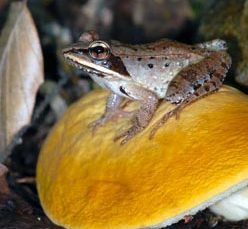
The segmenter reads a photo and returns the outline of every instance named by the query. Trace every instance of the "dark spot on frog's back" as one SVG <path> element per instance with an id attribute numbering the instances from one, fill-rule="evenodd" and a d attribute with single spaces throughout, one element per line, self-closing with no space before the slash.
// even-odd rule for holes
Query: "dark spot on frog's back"
<path id="1" fill-rule="evenodd" d="M 109 64 L 108 68 L 119 73 L 127 77 L 131 77 L 130 76 L 127 70 L 120 57 L 117 57 L 112 54 L 111 54 L 108 60 Z"/>
<path id="2" fill-rule="evenodd" d="M 153 64 L 149 63 L 148 66 L 149 68 L 153 68 Z"/>

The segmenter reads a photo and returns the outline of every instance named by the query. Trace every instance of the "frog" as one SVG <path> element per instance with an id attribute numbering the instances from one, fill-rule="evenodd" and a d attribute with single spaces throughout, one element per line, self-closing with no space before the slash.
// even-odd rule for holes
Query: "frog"
<path id="1" fill-rule="evenodd" d="M 147 127 L 159 106 L 160 101 L 164 100 L 174 105 L 172 109 L 164 114 L 153 126 L 149 136 L 151 140 L 156 133 L 170 118 L 174 116 L 178 118 L 181 111 L 192 103 L 219 90 L 222 85 L 227 73 L 231 66 L 231 58 L 227 51 L 227 42 L 221 39 L 216 39 L 200 43 L 192 44 L 187 44 L 165 38 L 157 41 L 143 44 L 127 44 L 114 40 L 107 40 L 101 39 L 98 33 L 94 31 L 87 31 L 82 34 L 78 41 L 63 49 L 62 51 L 66 61 L 73 66 L 86 72 L 96 83 L 111 92 L 107 100 L 104 114 L 98 119 L 91 123 L 90 127 L 94 130 L 117 117 L 130 116 L 131 126 L 126 130 L 118 134 L 113 141 L 120 141 L 120 144 L 125 144 Z M 141 106 L 130 115 L 130 112 L 124 111 L 123 105 L 123 100 L 132 101 L 137 101 Z"/>

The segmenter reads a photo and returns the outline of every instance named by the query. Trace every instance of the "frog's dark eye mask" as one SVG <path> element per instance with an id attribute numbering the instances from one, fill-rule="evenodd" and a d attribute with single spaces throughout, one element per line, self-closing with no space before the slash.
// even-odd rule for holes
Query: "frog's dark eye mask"
<path id="1" fill-rule="evenodd" d="M 80 43 L 76 43 L 70 47 L 68 48 L 63 49 L 63 54 L 66 59 L 67 59 L 68 63 L 78 68 L 91 74 L 96 74 L 101 77 L 121 79 L 126 79 L 127 76 L 121 71 L 116 71 L 114 67 L 116 66 L 114 65 L 110 68 L 105 67 L 98 62 L 102 62 L 107 59 L 100 59 L 101 58 L 106 58 L 108 59 L 111 55 L 109 46 L 108 45 L 106 46 L 101 40 L 101 46 L 96 40 L 96 42 L 92 42 L 91 45 L 86 48 L 82 47 Z"/>
<path id="2" fill-rule="evenodd" d="M 130 77 L 120 57 L 116 57 L 111 53 L 111 49 L 110 45 L 106 42 L 101 40 L 96 40 L 84 42 L 80 40 L 73 44 L 68 47 L 63 49 L 63 54 L 64 56 L 70 64 L 89 73 L 97 74 L 99 76 L 107 78 L 107 77 L 119 79 L 124 78 Z"/>

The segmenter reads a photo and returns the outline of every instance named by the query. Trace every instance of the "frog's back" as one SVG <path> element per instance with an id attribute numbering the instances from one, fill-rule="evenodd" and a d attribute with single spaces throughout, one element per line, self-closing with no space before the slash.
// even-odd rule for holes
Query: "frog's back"
<path id="1" fill-rule="evenodd" d="M 138 58 L 142 56 L 144 57 L 144 59 L 151 57 L 167 57 L 167 58 L 172 60 L 176 58 L 177 59 L 180 55 L 183 59 L 184 58 L 190 54 L 194 54 L 199 55 L 204 54 L 205 47 L 203 48 L 198 48 L 197 49 L 195 45 L 190 45 L 179 42 L 173 40 L 165 39 L 161 39 L 161 40 L 154 42 L 144 44 L 136 45 L 128 44 L 124 44 L 118 41 L 111 41 L 111 46 L 115 47 L 112 51 L 114 55 L 119 56 L 131 58 Z"/>
<path id="2" fill-rule="evenodd" d="M 141 85 L 146 88 L 155 92 L 160 98 L 164 98 L 169 84 L 171 80 L 175 77 L 180 70 L 189 65 L 198 62 L 203 59 L 208 51 L 207 49 L 170 40 L 163 39 L 156 42 L 139 45 L 133 45 L 123 44 L 115 41 L 111 43 L 115 48 L 111 51 L 115 56 L 119 56 L 122 60 L 128 72 L 132 78 L 136 83 Z"/>

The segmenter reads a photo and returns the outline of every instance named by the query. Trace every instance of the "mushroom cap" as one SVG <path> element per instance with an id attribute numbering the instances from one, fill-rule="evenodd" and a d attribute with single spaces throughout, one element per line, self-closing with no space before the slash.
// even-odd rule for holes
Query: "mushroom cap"
<path id="1" fill-rule="evenodd" d="M 102 90 L 93 91 L 70 107 L 53 129 L 44 144 L 38 160 L 37 171 L 37 186 L 41 203 L 47 215 L 56 223 L 70 229 L 103 229 L 108 228 L 125 229 L 166 226 L 176 222 L 185 216 L 192 214 L 241 189 L 248 184 L 248 159 L 247 155 L 248 141 L 248 97 L 235 89 L 228 87 L 224 87 L 220 91 L 201 99 L 185 108 L 181 113 L 179 119 L 172 118 L 160 128 L 153 139 L 149 141 L 149 135 L 153 124 L 166 112 L 174 106 L 164 101 L 157 111 L 148 127 L 124 145 L 113 141 L 113 137 L 130 126 L 130 120 L 126 118 L 119 118 L 100 127 L 94 135 L 88 125 L 101 116 L 104 111 L 106 100 L 108 93 Z M 133 102 L 126 108 L 133 109 L 139 105 Z"/>

